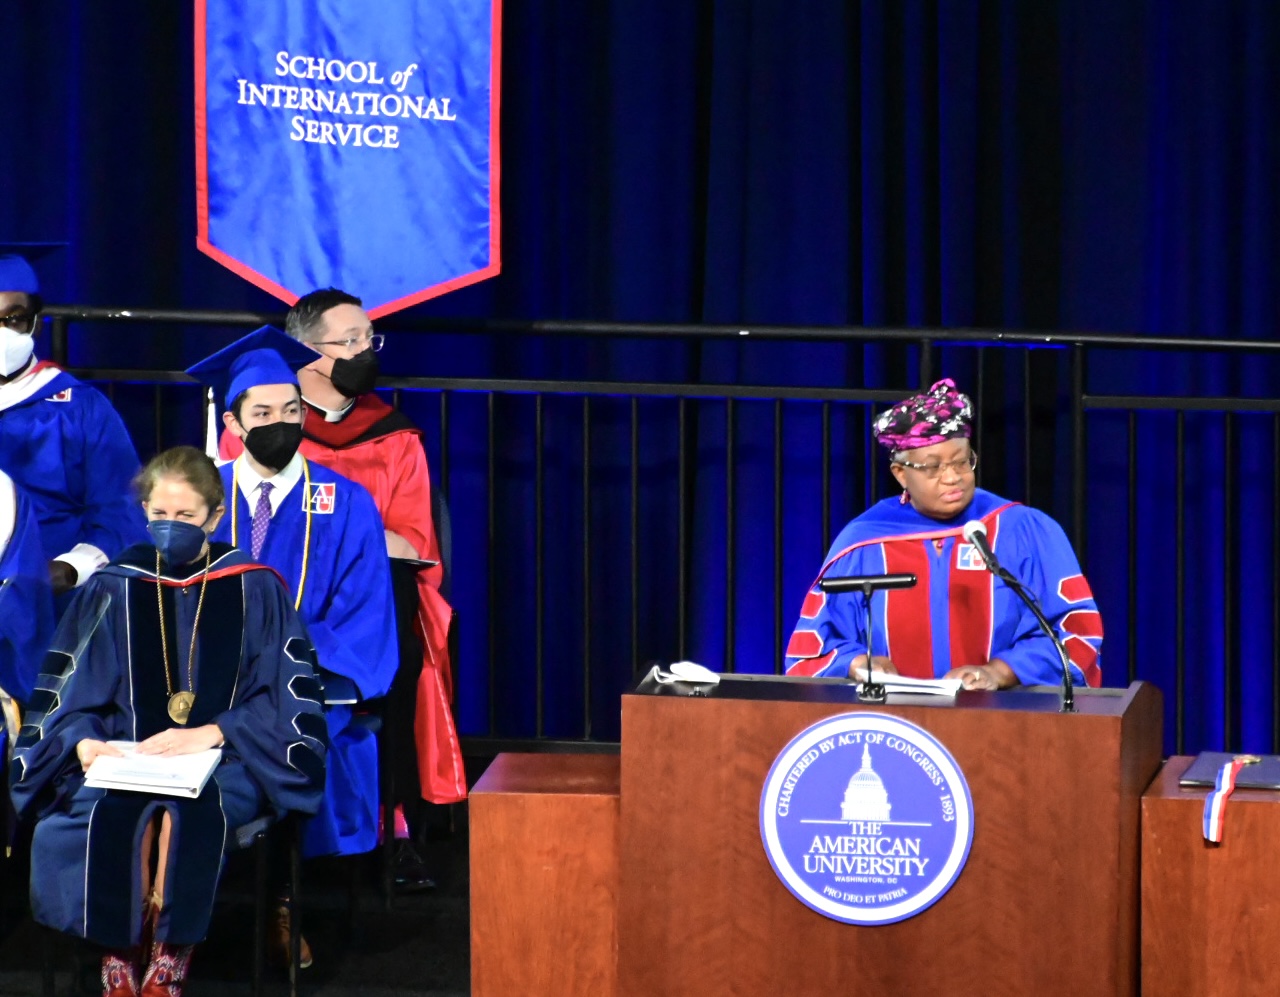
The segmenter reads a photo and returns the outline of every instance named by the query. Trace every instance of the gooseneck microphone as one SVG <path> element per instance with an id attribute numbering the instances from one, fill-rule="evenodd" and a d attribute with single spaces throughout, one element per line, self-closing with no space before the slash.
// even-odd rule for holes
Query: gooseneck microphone
<path id="1" fill-rule="evenodd" d="M 872 663 L 872 620 L 871 599 L 873 592 L 880 590 L 897 589 L 913 587 L 917 582 L 916 574 L 885 574 L 881 575 L 844 576 L 819 579 L 819 588 L 825 592 L 838 593 L 860 591 L 864 594 L 866 609 L 866 677 L 858 691 L 858 698 L 864 702 L 883 703 L 887 700 L 887 692 L 883 684 L 874 681 Z"/>
<path id="2" fill-rule="evenodd" d="M 1015 592 L 1033 614 L 1045 635 L 1049 637 L 1058 653 L 1061 662 L 1062 682 L 1061 712 L 1075 712 L 1073 679 L 1070 670 L 1070 661 L 1064 646 L 1056 631 L 1048 621 L 1034 598 L 1017 578 L 999 563 L 989 543 L 985 524 L 978 520 L 971 520 L 964 525 L 962 532 L 964 539 L 977 549 L 988 570 Z"/>

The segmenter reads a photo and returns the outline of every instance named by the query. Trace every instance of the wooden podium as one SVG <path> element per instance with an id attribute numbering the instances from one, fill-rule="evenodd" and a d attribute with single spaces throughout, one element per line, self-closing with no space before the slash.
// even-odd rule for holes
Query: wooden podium
<path id="1" fill-rule="evenodd" d="M 472 992 L 475 997 L 616 997 L 616 929 L 618 865 L 619 760 L 616 755 L 574 754 L 501 754 L 479 780 L 469 796 Z"/>
<path id="2" fill-rule="evenodd" d="M 1139 798 L 1161 764 L 1161 698 L 1156 688 L 1139 682 L 1123 690 L 1079 690 L 1076 714 L 1060 714 L 1057 692 L 962 693 L 955 701 L 894 696 L 886 706 L 859 705 L 855 688 L 845 683 L 727 676 L 703 698 L 646 683 L 623 699 L 622 722 L 618 993 L 669 997 L 712 994 L 873 995 L 1135 995 L 1139 987 Z M 762 844 L 757 818 L 762 788 L 775 757 L 798 732 L 823 718 L 864 708 L 891 714 L 924 727 L 952 753 L 972 790 L 975 828 L 968 864 L 948 893 L 922 913 L 895 924 L 864 928 L 827 919 L 796 900 L 773 873 Z"/>

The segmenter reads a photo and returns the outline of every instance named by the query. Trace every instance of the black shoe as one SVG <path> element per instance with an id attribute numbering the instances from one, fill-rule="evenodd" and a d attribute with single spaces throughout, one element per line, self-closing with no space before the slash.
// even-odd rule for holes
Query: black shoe
<path id="1" fill-rule="evenodd" d="M 393 865 L 393 881 L 396 892 L 404 894 L 427 892 L 436 889 L 436 883 L 427 874 L 425 863 L 411 842 L 406 839 L 398 839 L 394 848 Z"/>
<path id="2" fill-rule="evenodd" d="M 291 962 L 290 931 L 291 916 L 288 906 L 281 901 L 277 906 L 273 918 L 267 927 L 266 956 L 268 963 L 277 968 L 288 968 Z M 299 936 L 299 969 L 307 969 L 314 963 L 311 949 L 305 937 Z"/>

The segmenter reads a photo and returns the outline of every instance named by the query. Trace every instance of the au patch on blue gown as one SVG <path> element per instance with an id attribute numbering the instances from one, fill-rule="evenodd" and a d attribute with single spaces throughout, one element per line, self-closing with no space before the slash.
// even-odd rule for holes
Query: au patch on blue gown
<path id="1" fill-rule="evenodd" d="M 306 486 L 304 505 L 304 511 L 321 514 L 333 514 L 336 504 L 336 487 L 334 483 L 312 483 Z"/>
<path id="2" fill-rule="evenodd" d="M 195 28 L 198 248 L 225 266 L 288 303 L 316 287 L 338 286 L 361 296 L 374 318 L 497 274 L 500 267 L 499 180 L 500 0 L 392 0 L 354 5 L 298 0 L 196 0 Z"/>

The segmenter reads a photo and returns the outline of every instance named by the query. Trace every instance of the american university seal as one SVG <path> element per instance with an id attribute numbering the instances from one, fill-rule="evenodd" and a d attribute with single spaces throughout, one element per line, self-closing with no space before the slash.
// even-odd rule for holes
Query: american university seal
<path id="1" fill-rule="evenodd" d="M 829 718 L 802 731 L 780 752 L 766 779 L 761 797 L 760 828 L 766 853 L 779 879 L 798 900 L 827 917 L 852 924 L 879 925 L 908 919 L 936 902 L 957 879 L 968 857 L 973 835 L 972 799 L 965 778 L 948 750 L 924 729 L 891 715 L 858 711 Z"/>

